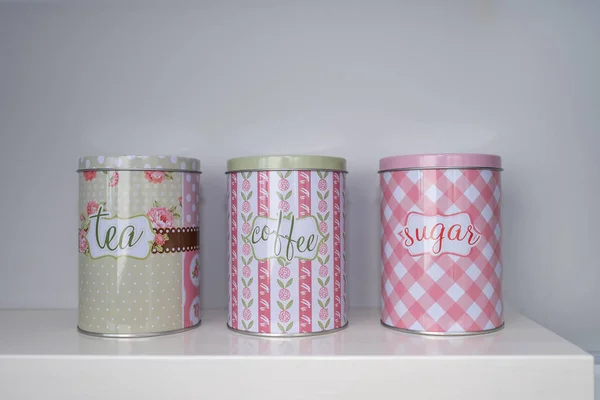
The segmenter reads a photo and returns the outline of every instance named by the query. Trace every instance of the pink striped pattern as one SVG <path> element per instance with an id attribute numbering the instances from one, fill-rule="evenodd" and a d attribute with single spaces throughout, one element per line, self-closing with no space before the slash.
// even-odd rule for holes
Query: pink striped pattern
<path id="1" fill-rule="evenodd" d="M 342 326 L 341 300 L 341 281 L 342 277 L 341 268 L 341 259 L 342 255 L 341 248 L 341 228 L 340 224 L 341 208 L 340 175 L 339 171 L 338 172 L 333 173 L 333 196 L 334 233 L 334 314 L 334 329 Z"/>
<path id="2" fill-rule="evenodd" d="M 259 333 L 271 333 L 270 285 L 270 260 L 258 261 L 259 277 Z M 269 217 L 270 202 L 269 195 L 269 186 L 270 174 L 268 170 L 257 173 L 259 193 L 258 194 L 258 215 Z"/>
<path id="3" fill-rule="evenodd" d="M 312 280 L 311 276 L 312 270 L 312 261 L 299 260 L 299 265 L 299 320 L 300 322 L 299 333 L 308 333 L 312 331 Z M 311 215 L 311 175 L 310 171 L 298 171 L 298 212 L 300 218 Z"/>
<path id="4" fill-rule="evenodd" d="M 199 250 L 194 251 L 181 252 L 182 266 L 183 264 L 182 276 L 184 295 L 183 313 L 182 318 L 184 327 L 188 327 L 197 324 L 200 318 L 199 295 L 199 279 L 197 279 L 199 272 L 199 265 L 195 264 L 199 257 Z M 183 178 L 182 195 L 180 198 L 180 203 L 182 210 L 181 218 L 183 227 L 195 227 L 199 226 L 199 174 L 185 174 Z"/>
<path id="5" fill-rule="evenodd" d="M 231 302 L 231 327 L 234 329 L 238 329 L 238 247 L 237 206 L 237 173 L 229 173 L 230 181 L 230 195 L 231 207 L 230 211 L 231 247 Z"/>
<path id="6" fill-rule="evenodd" d="M 342 208 L 342 216 L 341 220 L 342 224 L 342 290 L 342 326 L 345 326 L 347 323 L 347 314 L 348 310 L 347 293 L 347 270 L 346 255 L 347 247 L 346 232 L 347 234 L 346 225 L 346 212 L 347 208 L 346 185 L 346 175 L 342 173 L 341 178 L 341 184 L 342 198 L 341 202 Z"/>

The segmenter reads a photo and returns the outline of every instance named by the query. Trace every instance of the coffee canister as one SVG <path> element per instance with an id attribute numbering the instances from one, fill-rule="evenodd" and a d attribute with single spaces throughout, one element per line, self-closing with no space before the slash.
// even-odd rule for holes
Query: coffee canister
<path id="1" fill-rule="evenodd" d="M 495 155 L 477 154 L 428 154 L 388 157 L 380 160 L 381 209 L 382 307 L 382 324 L 408 332 L 431 334 L 475 334 L 495 331 L 503 326 L 501 238 L 501 158 Z"/>
<path id="2" fill-rule="evenodd" d="M 79 161 L 79 315 L 78 328 L 81 333 L 109 337 L 140 337 L 173 333 L 197 326 L 200 322 L 200 301 L 199 292 L 200 270 L 199 243 L 199 190 L 200 163 L 197 159 L 172 156 L 131 156 L 83 156 Z"/>
<path id="3" fill-rule="evenodd" d="M 311 335 L 336 331 L 346 326 L 346 218 L 345 197 L 346 161 L 342 158 L 319 156 L 259 156 L 230 159 L 227 164 L 228 190 L 229 250 L 229 328 L 239 332 L 271 336 Z"/>

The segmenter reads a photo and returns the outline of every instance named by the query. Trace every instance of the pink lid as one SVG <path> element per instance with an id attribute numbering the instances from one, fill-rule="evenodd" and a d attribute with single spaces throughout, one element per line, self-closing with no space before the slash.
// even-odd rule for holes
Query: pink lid
<path id="1" fill-rule="evenodd" d="M 451 153 L 445 154 L 427 154 L 409 155 L 393 156 L 380 159 L 380 171 L 404 169 L 450 168 L 488 168 L 501 169 L 501 157 L 496 155 L 486 154 Z"/>

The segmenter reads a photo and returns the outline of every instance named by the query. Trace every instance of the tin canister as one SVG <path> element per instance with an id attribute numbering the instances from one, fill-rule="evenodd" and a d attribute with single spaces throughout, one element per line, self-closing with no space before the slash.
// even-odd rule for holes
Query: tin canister
<path id="1" fill-rule="evenodd" d="M 200 162 L 196 159 L 172 156 L 97 156 L 80 158 L 79 163 L 79 315 L 78 328 L 82 333 L 110 337 L 139 337 L 172 333 L 194 327 L 200 323 L 200 301 L 199 292 L 200 270 L 199 243 L 199 190 Z"/>
<path id="2" fill-rule="evenodd" d="M 311 335 L 336 331 L 346 326 L 346 242 L 345 193 L 346 161 L 341 158 L 321 156 L 257 156 L 232 159 L 228 161 L 229 277 L 229 328 L 239 332 L 271 336 Z"/>
<path id="3" fill-rule="evenodd" d="M 381 210 L 381 256 L 383 265 L 382 280 L 382 323 L 387 326 L 414 333 L 440 334 L 475 334 L 493 331 L 503 327 L 501 232 L 501 158 L 495 155 L 473 154 L 430 154 L 390 157 L 380 160 Z"/>

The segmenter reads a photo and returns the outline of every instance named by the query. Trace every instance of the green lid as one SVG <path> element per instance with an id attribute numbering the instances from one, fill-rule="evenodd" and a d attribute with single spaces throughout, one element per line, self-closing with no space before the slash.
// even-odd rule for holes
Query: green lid
<path id="1" fill-rule="evenodd" d="M 158 170 L 188 172 L 200 172 L 200 161 L 194 158 L 175 156 L 137 155 L 130 155 L 126 156 L 88 156 L 80 158 L 78 171 L 95 170 Z"/>
<path id="2" fill-rule="evenodd" d="M 234 158 L 227 161 L 227 172 L 266 170 L 322 170 L 341 171 L 346 172 L 346 161 L 344 158 L 314 155 L 282 155 L 274 156 L 254 156 Z"/>

